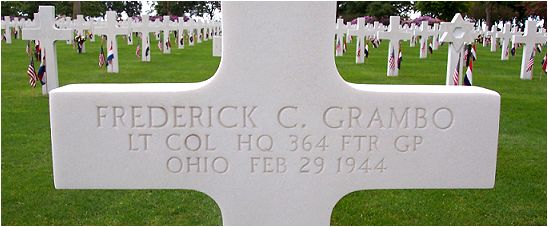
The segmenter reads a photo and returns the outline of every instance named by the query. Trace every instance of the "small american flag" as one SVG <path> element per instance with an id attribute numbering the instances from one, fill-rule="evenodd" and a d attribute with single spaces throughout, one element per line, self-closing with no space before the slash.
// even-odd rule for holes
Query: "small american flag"
<path id="1" fill-rule="evenodd" d="M 141 57 L 141 53 L 140 44 L 139 42 L 136 47 L 136 53 L 135 53 L 137 58 L 140 58 Z"/>
<path id="2" fill-rule="evenodd" d="M 459 76 L 460 63 L 461 55 L 459 54 L 457 66 L 454 72 L 453 77 L 453 85 L 458 86 L 459 84 Z"/>
<path id="3" fill-rule="evenodd" d="M 547 64 L 548 58 L 547 60 L 548 54 L 548 53 L 546 54 L 545 55 L 542 61 L 542 68 L 545 73 L 547 72 Z"/>
<path id="4" fill-rule="evenodd" d="M 361 44 L 360 40 L 357 40 L 357 55 L 355 55 L 359 58 L 360 57 L 362 53 L 361 52 Z"/>
<path id="5" fill-rule="evenodd" d="M 337 37 L 337 41 L 336 50 L 338 52 L 340 52 L 342 47 L 341 45 L 341 41 L 339 37 Z"/>
<path id="6" fill-rule="evenodd" d="M 27 74 L 29 77 L 29 83 L 32 88 L 36 87 L 36 83 L 37 77 L 36 72 L 34 66 L 34 61 L 32 56 L 31 59 L 31 60 L 27 70 Z"/>
<path id="7" fill-rule="evenodd" d="M 526 68 L 526 72 L 528 72 L 532 71 L 534 63 L 534 50 L 531 54 L 531 55 Z"/>
<path id="8" fill-rule="evenodd" d="M 105 58 L 104 53 L 103 46 L 101 46 L 100 53 L 98 59 L 98 64 L 99 68 L 102 68 L 105 64 Z"/>
<path id="9" fill-rule="evenodd" d="M 391 51 L 391 53 L 389 59 L 389 66 L 390 70 L 395 70 L 396 66 L 394 52 L 395 52 L 393 48 Z"/>
<path id="10" fill-rule="evenodd" d="M 161 41 L 158 41 L 158 43 L 157 47 L 158 47 L 160 51 L 163 51 L 163 46 Z"/>
<path id="11" fill-rule="evenodd" d="M 542 52 L 542 45 L 541 44 L 537 44 L 536 47 L 537 52 L 540 53 Z"/>

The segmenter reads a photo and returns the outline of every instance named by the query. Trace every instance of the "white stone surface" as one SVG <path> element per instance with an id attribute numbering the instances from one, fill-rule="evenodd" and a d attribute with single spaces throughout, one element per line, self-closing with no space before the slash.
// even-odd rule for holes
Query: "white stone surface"
<path id="1" fill-rule="evenodd" d="M 41 56 L 45 56 L 46 60 L 46 73 L 47 83 L 42 86 L 42 94 L 47 95 L 52 90 L 59 86 L 58 77 L 57 58 L 55 45 L 55 41 L 71 39 L 73 33 L 72 30 L 56 28 L 54 23 L 55 13 L 55 8 L 52 6 L 39 6 L 39 11 L 34 17 L 37 22 L 34 27 L 27 27 L 22 30 L 22 40 L 38 40 L 41 47 Z"/>
<path id="2" fill-rule="evenodd" d="M 440 24 L 438 23 L 434 23 L 432 29 L 433 34 L 432 47 L 433 50 L 438 50 L 439 48 L 439 40 L 441 33 L 439 27 Z"/>
<path id="3" fill-rule="evenodd" d="M 521 80 L 531 80 L 533 77 L 533 71 L 534 67 L 531 68 L 527 67 L 531 58 L 534 60 L 535 44 L 545 44 L 547 41 L 545 35 L 537 32 L 536 22 L 527 20 L 525 24 L 525 30 L 523 36 L 518 36 L 514 35 L 512 38 L 515 43 L 524 43 L 521 66 L 520 75 Z"/>
<path id="4" fill-rule="evenodd" d="M 417 35 L 421 36 L 420 40 L 419 57 L 420 58 L 422 59 L 427 58 L 428 52 L 428 47 L 427 49 L 428 44 L 428 40 L 430 36 L 434 36 L 435 32 L 431 30 L 428 24 L 428 21 L 422 21 L 421 24 L 420 28 L 416 32 Z"/>
<path id="5" fill-rule="evenodd" d="M 222 55 L 222 36 L 213 36 L 212 45 L 213 46 L 212 48 L 213 56 L 217 57 L 221 57 Z"/>
<path id="6" fill-rule="evenodd" d="M 357 18 L 357 23 L 354 29 L 349 29 L 348 32 L 351 36 L 356 36 L 356 50 L 355 54 L 356 58 L 356 64 L 362 64 L 364 63 L 365 53 L 366 37 L 372 36 L 376 36 L 376 32 L 374 30 L 366 28 L 365 19 L 364 17 L 359 17 L 361 18 Z"/>
<path id="7" fill-rule="evenodd" d="M 497 27 L 496 25 L 492 25 L 491 30 L 487 32 L 487 36 L 488 34 L 490 37 L 490 51 L 492 52 L 496 52 L 497 44 L 496 33 L 497 35 Z"/>
<path id="8" fill-rule="evenodd" d="M 347 31 L 346 27 L 344 24 L 344 23 L 343 19 L 338 19 L 336 20 L 335 31 L 335 55 L 338 56 L 343 56 L 343 39 L 344 35 Z"/>
<path id="9" fill-rule="evenodd" d="M 353 84 L 345 82 L 338 73 L 334 62 L 333 25 L 336 8 L 335 2 L 223 2 L 223 56 L 219 69 L 211 79 L 198 83 L 152 84 L 75 84 L 54 90 L 50 97 L 50 107 L 55 188 L 61 189 L 191 189 L 204 192 L 218 203 L 225 225 L 328 225 L 333 208 L 339 199 L 353 191 L 367 189 L 472 188 L 493 188 L 495 178 L 500 97 L 496 92 L 477 87 L 382 85 Z"/>

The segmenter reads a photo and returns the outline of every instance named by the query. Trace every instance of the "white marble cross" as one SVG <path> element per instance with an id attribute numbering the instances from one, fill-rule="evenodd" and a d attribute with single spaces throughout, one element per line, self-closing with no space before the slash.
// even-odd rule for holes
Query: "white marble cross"
<path id="1" fill-rule="evenodd" d="M 412 189 L 493 188 L 495 183 L 500 97 L 496 92 L 478 87 L 464 87 L 354 84 L 344 81 L 337 71 L 333 50 L 333 21 L 336 11 L 336 2 L 223 2 L 223 43 L 222 62 L 214 76 L 206 81 L 197 83 L 107 84 L 74 84 L 55 90 L 50 97 L 50 107 L 54 181 L 56 189 L 192 189 L 205 193 L 219 205 L 224 225 L 328 225 L 333 207 L 342 197 L 354 191 L 368 189 Z"/>
<path id="2" fill-rule="evenodd" d="M 344 35 L 347 31 L 346 27 L 344 24 L 343 19 L 337 19 L 335 27 L 335 41 L 336 39 L 335 50 L 336 56 L 343 56 L 343 37 Z"/>
<path id="3" fill-rule="evenodd" d="M 5 29 L 4 36 L 6 45 L 7 44 L 11 44 L 12 42 L 12 28 L 11 17 L 9 16 L 4 16 L 3 27 L 1 28 Z"/>
<path id="4" fill-rule="evenodd" d="M 351 43 L 352 39 L 352 36 L 350 34 L 350 30 L 355 29 L 355 26 L 352 25 L 352 22 L 346 22 L 346 27 L 347 31 L 345 36 L 346 40 L 346 41 L 347 44 Z"/>
<path id="5" fill-rule="evenodd" d="M 416 26 L 416 24 L 412 23 L 414 24 L 411 24 L 408 30 L 408 33 L 412 34 L 412 35 L 409 41 L 410 47 L 414 47 L 416 46 L 416 42 L 418 29 Z"/>
<path id="6" fill-rule="evenodd" d="M 86 34 L 84 30 L 91 30 L 91 27 L 88 22 L 86 22 L 83 16 L 84 15 L 77 15 L 77 18 L 73 21 L 74 27 L 78 36 L 86 36 Z M 85 44 L 85 42 L 84 41 L 82 48 L 82 53 L 86 53 Z M 86 39 L 88 38 L 87 36 Z"/>
<path id="7" fill-rule="evenodd" d="M 185 45 L 185 38 L 184 31 L 186 30 L 188 31 L 186 22 L 184 22 L 184 17 L 178 17 L 177 28 L 177 38 L 178 48 L 180 49 L 184 49 Z"/>
<path id="8" fill-rule="evenodd" d="M 161 27 L 163 35 L 162 43 L 163 49 L 163 53 L 166 54 L 170 54 L 171 52 L 170 32 L 173 30 L 177 30 L 177 26 L 173 24 L 170 18 L 170 16 L 163 16 L 163 20 L 161 24 Z"/>
<path id="9" fill-rule="evenodd" d="M 412 34 L 409 33 L 400 28 L 400 16 L 390 16 L 390 23 L 387 31 L 381 31 L 377 32 L 377 37 L 380 39 L 385 39 L 390 40 L 388 49 L 387 70 L 387 76 L 398 76 L 399 69 L 398 68 L 398 59 L 400 47 L 400 40 L 408 40 L 411 38 Z"/>
<path id="10" fill-rule="evenodd" d="M 356 64 L 363 64 L 365 55 L 364 53 L 365 51 L 366 37 L 376 35 L 376 33 L 371 29 L 366 28 L 365 23 L 365 19 L 364 17 L 361 17 L 357 18 L 357 23 L 355 28 L 353 29 L 349 29 L 349 34 L 352 36 L 356 36 Z"/>
<path id="11" fill-rule="evenodd" d="M 66 40 L 66 44 L 72 45 L 74 40 L 74 25 L 73 27 L 71 17 L 64 17 L 60 24 L 62 25 L 60 27 L 64 29 L 68 29 L 72 32 L 71 37 L 70 39 Z"/>
<path id="12" fill-rule="evenodd" d="M 189 47 L 190 46 L 194 46 L 195 42 L 196 44 L 197 35 L 199 27 L 197 24 L 197 22 L 192 19 L 190 19 L 186 22 L 188 27 Z"/>
<path id="13" fill-rule="evenodd" d="M 427 58 L 428 52 L 428 40 L 430 36 L 434 36 L 436 33 L 430 29 L 429 24 L 428 26 L 428 21 L 422 21 L 421 24 L 420 28 L 417 30 L 415 34 L 420 36 L 420 46 L 419 57 L 422 59 Z"/>
<path id="14" fill-rule="evenodd" d="M 511 31 L 512 37 L 515 36 L 522 36 L 523 34 L 522 30 L 521 32 L 518 26 L 516 26 L 511 29 Z M 512 38 L 511 39 L 511 43 L 512 47 L 516 47 L 517 46 L 514 39 Z"/>
<path id="15" fill-rule="evenodd" d="M 149 62 L 151 59 L 150 48 L 150 42 L 149 33 L 151 32 L 155 32 L 160 31 L 161 28 L 154 23 L 149 20 L 149 16 L 147 15 L 142 15 L 141 23 L 137 23 L 134 27 L 133 30 L 136 32 L 140 32 L 141 34 L 141 46 L 142 44 L 141 53 L 142 51 L 141 57 L 142 61 L 144 61 Z"/>
<path id="16" fill-rule="evenodd" d="M 58 77 L 57 56 L 56 52 L 55 41 L 60 40 L 68 40 L 73 34 L 72 30 L 62 29 L 55 28 L 55 8 L 52 6 L 39 6 L 39 12 L 35 15 L 35 19 L 37 22 L 34 27 L 23 28 L 22 33 L 22 40 L 38 40 L 41 47 L 41 56 L 45 57 L 46 72 L 45 76 L 47 81 L 45 85 L 42 86 L 42 92 L 45 96 L 52 90 L 59 86 Z"/>
<path id="17" fill-rule="evenodd" d="M 439 40 L 441 34 L 439 25 L 441 24 L 437 23 L 434 23 L 433 26 L 432 31 L 434 32 L 433 36 L 432 45 L 432 49 L 434 50 L 438 50 L 439 48 L 440 43 Z"/>
<path id="18" fill-rule="evenodd" d="M 474 24 L 464 21 L 460 13 L 457 13 L 454 17 L 451 22 L 442 22 L 441 29 L 443 32 L 440 42 L 447 42 L 451 43 L 448 49 L 448 59 L 446 75 L 446 85 L 452 85 L 456 86 L 461 85 L 464 77 L 463 70 L 464 49 L 463 47 L 465 43 L 470 43 L 474 41 L 474 34 L 473 36 Z"/>
<path id="19" fill-rule="evenodd" d="M 501 50 L 502 48 L 501 55 L 501 60 L 508 60 L 509 56 L 509 51 L 510 53 L 509 46 L 510 40 L 512 37 L 510 30 L 511 25 L 510 22 L 506 22 L 508 23 L 505 23 L 501 32 L 496 34 L 497 38 L 499 38 L 502 43 L 502 45 Z"/>
<path id="20" fill-rule="evenodd" d="M 107 11 L 105 15 L 105 19 L 106 21 L 103 26 L 96 26 L 94 32 L 99 35 L 106 35 L 107 39 L 106 38 L 107 46 L 107 72 L 112 73 L 119 73 L 119 60 L 117 44 L 117 35 L 124 35 L 128 33 L 128 28 L 120 27 L 117 21 L 117 13 L 114 11 Z M 108 61 L 109 57 L 112 53 L 113 57 L 111 61 Z"/>
<path id="21" fill-rule="evenodd" d="M 543 44 L 547 42 L 546 37 L 541 33 L 537 33 L 536 21 L 527 20 L 525 24 L 525 28 L 523 36 L 518 36 L 514 35 L 512 38 L 515 43 L 524 43 L 521 66 L 520 75 L 521 80 L 531 80 L 533 77 L 533 70 L 535 50 L 535 44 Z"/>
<path id="22" fill-rule="evenodd" d="M 497 27 L 496 25 L 492 25 L 491 30 L 486 33 L 486 34 L 490 36 L 491 45 L 490 47 L 490 51 L 492 52 L 496 52 L 497 44 L 496 33 L 497 35 Z"/>
<path id="23" fill-rule="evenodd" d="M 133 33 L 133 27 L 135 22 L 134 22 L 133 18 L 128 18 L 128 19 L 120 23 L 122 26 L 127 28 L 128 29 L 128 33 L 126 34 L 127 40 L 127 44 L 129 45 L 133 45 L 133 38 L 134 40 Z"/>

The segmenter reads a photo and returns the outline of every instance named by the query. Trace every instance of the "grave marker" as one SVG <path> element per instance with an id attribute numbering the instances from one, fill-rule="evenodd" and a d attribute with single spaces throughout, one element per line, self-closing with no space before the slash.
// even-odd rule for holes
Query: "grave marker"
<path id="1" fill-rule="evenodd" d="M 385 39 L 390 40 L 388 49 L 387 70 L 387 76 L 398 76 L 399 69 L 398 64 L 398 59 L 400 48 L 400 40 L 408 40 L 411 38 L 412 34 L 406 32 L 400 28 L 400 16 L 390 16 L 390 23 L 387 31 L 381 31 L 377 32 L 377 37 L 380 39 Z"/>
<path id="2" fill-rule="evenodd" d="M 343 37 L 347 30 L 344 24 L 343 19 L 337 19 L 335 30 L 336 40 L 335 48 L 336 54 L 336 56 L 343 56 L 344 51 L 343 48 Z"/>
<path id="3" fill-rule="evenodd" d="M 222 55 L 222 36 L 213 36 L 213 46 L 212 50 L 213 52 L 213 56 L 217 57 L 221 57 Z"/>
<path id="4" fill-rule="evenodd" d="M 7 44 L 11 44 L 12 42 L 12 28 L 11 17 L 9 16 L 4 16 L 4 20 L 3 29 L 5 29 L 4 36 L 6 45 Z"/>
<path id="5" fill-rule="evenodd" d="M 512 38 L 515 43 L 524 43 L 520 75 L 521 80 L 532 80 L 533 76 L 533 70 L 535 50 L 535 44 L 542 44 L 546 43 L 546 37 L 541 33 L 537 32 L 536 22 L 527 20 L 525 24 L 525 28 L 523 36 L 518 36 L 514 35 Z"/>
<path id="6" fill-rule="evenodd" d="M 356 64 L 363 64 L 364 62 L 365 53 L 366 37 L 377 34 L 372 30 L 365 27 L 365 19 L 364 17 L 361 17 L 357 18 L 357 23 L 355 28 L 348 31 L 351 36 L 356 36 Z"/>
<path id="7" fill-rule="evenodd" d="M 486 33 L 490 36 L 490 51 L 492 52 L 496 52 L 497 38 L 496 40 L 497 29 L 496 25 L 492 25 L 491 30 Z"/>
<path id="8" fill-rule="evenodd" d="M 85 36 L 85 34 L 84 30 L 88 30 L 88 32 L 91 28 L 89 24 L 89 23 L 86 22 L 83 16 L 84 15 L 77 15 L 77 17 L 75 21 L 74 22 L 74 27 L 78 36 Z M 86 53 L 85 42 L 82 45 L 82 53 Z"/>
<path id="9" fill-rule="evenodd" d="M 512 35 L 510 31 L 511 24 L 508 22 L 504 24 L 502 32 L 496 34 L 498 35 L 495 36 L 501 40 L 502 44 L 501 50 L 502 48 L 501 55 L 501 60 L 508 60 L 510 50 L 509 49 L 509 44 L 510 40 L 512 37 Z"/>
<path id="10" fill-rule="evenodd" d="M 423 59 L 427 58 L 428 52 L 428 47 L 427 49 L 428 44 L 428 40 L 430 36 L 434 36 L 435 34 L 436 33 L 431 30 L 430 29 L 427 21 L 422 21 L 421 24 L 420 28 L 418 30 L 415 34 L 421 36 L 420 41 L 420 45 L 419 58 Z"/>
<path id="11" fill-rule="evenodd" d="M 159 31 L 160 29 L 158 26 L 149 20 L 149 15 L 142 15 L 141 23 L 139 23 L 135 25 L 133 30 L 136 32 L 140 32 L 141 34 L 141 46 L 142 44 L 141 53 L 142 51 L 141 57 L 142 61 L 148 62 L 151 61 L 150 48 L 150 40 L 149 33 Z"/>
<path id="12" fill-rule="evenodd" d="M 188 29 L 186 28 L 186 24 L 184 21 L 184 17 L 178 17 L 178 21 L 177 26 L 178 30 L 177 35 L 178 48 L 180 49 L 184 49 L 185 43 L 184 36 L 185 38 L 184 31 Z"/>
<path id="13" fill-rule="evenodd" d="M 439 39 L 441 34 L 440 33 L 439 23 L 435 23 L 433 24 L 433 28 L 432 30 L 434 34 L 433 33 L 432 48 L 434 50 L 438 50 L 439 48 Z"/>
<path id="14" fill-rule="evenodd" d="M 107 72 L 112 73 L 119 73 L 119 60 L 116 35 L 123 35 L 128 33 L 128 28 L 120 27 L 117 21 L 117 15 L 115 11 L 107 11 L 105 15 L 105 22 L 103 26 L 96 26 L 94 33 L 107 36 L 107 59 L 111 51 L 114 56 L 110 62 L 107 60 L 108 64 L 107 68 Z"/>
<path id="15" fill-rule="evenodd" d="M 474 37 L 473 32 L 474 28 L 472 23 L 464 21 L 460 13 L 457 13 L 454 17 L 451 22 L 442 22 L 441 26 L 442 26 L 441 30 L 443 31 L 442 37 L 440 38 L 440 42 L 450 42 L 448 50 L 448 59 L 446 77 L 446 85 L 451 85 L 456 86 L 461 85 L 464 77 L 463 70 L 464 49 L 463 47 L 465 43 L 470 43 L 474 41 Z"/>
<path id="16" fill-rule="evenodd" d="M 55 90 L 50 97 L 53 160 L 55 187 L 59 189 L 193 189 L 207 194 L 219 205 L 224 225 L 329 225 L 332 210 L 338 200 L 350 192 L 367 189 L 467 188 L 493 188 L 495 178 L 500 98 L 496 92 L 476 87 L 415 86 L 354 84 L 345 82 L 337 72 L 333 51 L 333 20 L 336 10 L 336 2 L 222 2 L 223 16 L 223 59 L 219 69 L 211 79 L 200 83 L 150 84 L 74 84 Z"/>
<path id="17" fill-rule="evenodd" d="M 163 41 L 162 39 L 163 53 L 166 54 L 170 54 L 171 52 L 170 32 L 171 30 L 175 30 L 178 28 L 177 27 L 173 25 L 170 19 L 170 16 L 163 16 L 163 20 L 161 24 L 162 34 L 163 32 Z"/>

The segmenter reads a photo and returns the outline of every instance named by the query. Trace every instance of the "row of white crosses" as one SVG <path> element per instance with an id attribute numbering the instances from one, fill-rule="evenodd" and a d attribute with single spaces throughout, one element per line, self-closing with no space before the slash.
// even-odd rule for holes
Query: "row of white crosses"
<path id="1" fill-rule="evenodd" d="M 539 44 L 543 44 L 547 42 L 547 39 L 544 32 L 537 32 L 536 22 L 528 20 L 525 24 L 525 30 L 523 36 L 513 35 L 512 38 L 515 43 L 523 43 L 524 45 L 523 50 L 522 61 L 521 65 L 520 78 L 524 80 L 531 80 L 533 75 L 533 69 L 534 57 L 535 45 Z"/>

